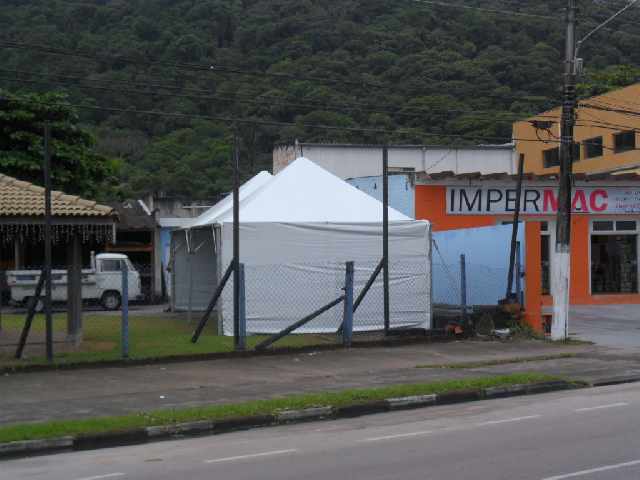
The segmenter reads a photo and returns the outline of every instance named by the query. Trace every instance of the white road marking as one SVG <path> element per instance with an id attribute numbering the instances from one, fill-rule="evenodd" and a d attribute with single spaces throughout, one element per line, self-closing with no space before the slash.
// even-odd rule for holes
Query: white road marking
<path id="1" fill-rule="evenodd" d="M 540 415 L 530 415 L 532 416 L 527 416 L 511 418 L 507 419 L 488 421 L 475 424 L 478 426 L 493 425 L 507 423 L 517 422 L 522 421 L 539 418 L 542 416 Z"/>
<path id="2" fill-rule="evenodd" d="M 584 408 L 576 409 L 575 412 L 586 412 L 596 410 L 612 408 L 628 406 L 630 404 L 623 402 L 619 402 L 621 403 L 617 403 L 592 407 L 588 407 Z"/>
<path id="3" fill-rule="evenodd" d="M 111 478 L 121 477 L 125 476 L 125 473 L 112 473 L 110 474 L 100 475 L 82 478 L 77 480 L 99 480 Z"/>
<path id="4" fill-rule="evenodd" d="M 297 449 L 289 449 L 285 450 L 281 450 L 265 452 L 260 453 L 243 455 L 209 460 L 205 460 L 204 463 L 217 463 L 233 461 L 262 457 L 281 455 L 289 453 L 294 453 L 298 451 Z"/>
<path id="5" fill-rule="evenodd" d="M 593 474 L 596 473 L 618 469 L 638 465 L 640 465 L 640 460 L 632 461 L 613 465 L 609 465 L 567 474 L 544 478 L 543 480 L 560 480 Z"/>
<path id="6" fill-rule="evenodd" d="M 360 441 L 367 442 L 371 442 L 387 440 L 413 437 L 431 434 L 435 432 L 431 430 L 421 431 L 399 434 L 383 436 L 367 438 Z"/>

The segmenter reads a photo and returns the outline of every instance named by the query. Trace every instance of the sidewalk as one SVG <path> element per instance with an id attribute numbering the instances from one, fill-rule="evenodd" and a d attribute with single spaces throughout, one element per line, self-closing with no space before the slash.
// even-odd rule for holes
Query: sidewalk
<path id="1" fill-rule="evenodd" d="M 640 356 L 616 355 L 604 348 L 588 345 L 557 345 L 539 341 L 493 342 L 468 341 L 392 347 L 343 350 L 289 355 L 167 364 L 122 368 L 88 369 L 7 375 L 0 377 L 0 425 L 19 422 L 125 414 L 154 409 L 186 407 L 275 397 L 288 394 L 358 388 L 527 371 L 535 371 L 589 381 L 607 376 L 640 374 Z M 541 356 L 551 357 L 568 353 L 573 357 L 470 368 L 415 368 L 419 365 L 436 365 L 490 361 Z"/>

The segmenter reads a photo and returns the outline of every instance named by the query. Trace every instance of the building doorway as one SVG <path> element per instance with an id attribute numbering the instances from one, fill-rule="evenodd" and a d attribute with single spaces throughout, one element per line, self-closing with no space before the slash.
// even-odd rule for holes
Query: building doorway
<path id="1" fill-rule="evenodd" d="M 592 229 L 590 241 L 591 253 L 591 294 L 615 294 L 638 293 L 638 234 L 636 221 L 598 221 L 592 221 Z"/>

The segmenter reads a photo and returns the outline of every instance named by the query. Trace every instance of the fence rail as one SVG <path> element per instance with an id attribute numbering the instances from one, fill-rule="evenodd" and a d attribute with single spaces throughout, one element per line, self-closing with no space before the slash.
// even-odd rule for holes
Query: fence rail
<path id="1" fill-rule="evenodd" d="M 384 335 L 384 298 L 381 261 L 354 262 L 350 268 L 344 263 L 245 266 L 242 335 L 249 349 L 279 346 L 347 345 L 366 336 L 378 340 Z M 82 321 L 79 332 L 70 332 L 65 299 L 60 297 L 64 278 L 54 277 L 54 358 L 56 362 L 146 358 L 232 351 L 234 347 L 232 304 L 233 281 L 232 268 L 228 266 L 221 279 L 220 285 L 207 287 L 208 304 L 204 312 L 193 310 L 193 324 L 187 312 L 172 312 L 133 305 L 140 286 L 132 283 L 136 277 L 119 270 L 101 284 L 100 289 L 82 308 Z M 433 328 L 441 328 L 449 322 L 461 322 L 480 305 L 496 305 L 496 299 L 504 295 L 507 270 L 485 265 L 467 256 L 464 263 L 445 263 L 435 254 L 430 270 L 426 262 L 390 262 L 390 330 L 423 327 L 431 314 Z M 42 305 L 35 301 L 30 323 L 24 298 L 15 295 L 10 306 L 6 292 L 0 307 L 0 366 L 45 362 L 44 317 L 41 312 Z M 19 360 L 15 358 L 25 326 L 30 327 Z M 71 342 L 72 333 L 77 334 L 78 342 Z M 193 289 L 204 288 L 194 282 Z M 33 291 L 37 285 L 32 282 L 30 287 Z"/>

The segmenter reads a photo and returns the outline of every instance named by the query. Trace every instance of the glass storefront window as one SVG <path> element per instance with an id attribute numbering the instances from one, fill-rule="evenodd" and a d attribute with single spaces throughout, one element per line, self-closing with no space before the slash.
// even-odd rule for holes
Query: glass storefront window
<path id="1" fill-rule="evenodd" d="M 541 237 L 541 269 L 542 295 L 550 295 L 550 236 L 542 234 Z"/>
<path id="2" fill-rule="evenodd" d="M 638 293 L 637 235 L 591 235 L 591 286 L 593 294 L 616 293 Z M 595 231 L 598 222 L 594 222 L 593 226 Z"/>
<path id="3" fill-rule="evenodd" d="M 612 221 L 594 221 L 593 224 L 593 231 L 613 231 L 614 229 L 614 222 Z"/>
<path id="4" fill-rule="evenodd" d="M 616 224 L 616 231 L 635 231 L 637 227 L 636 222 L 634 221 L 617 221 Z"/>

